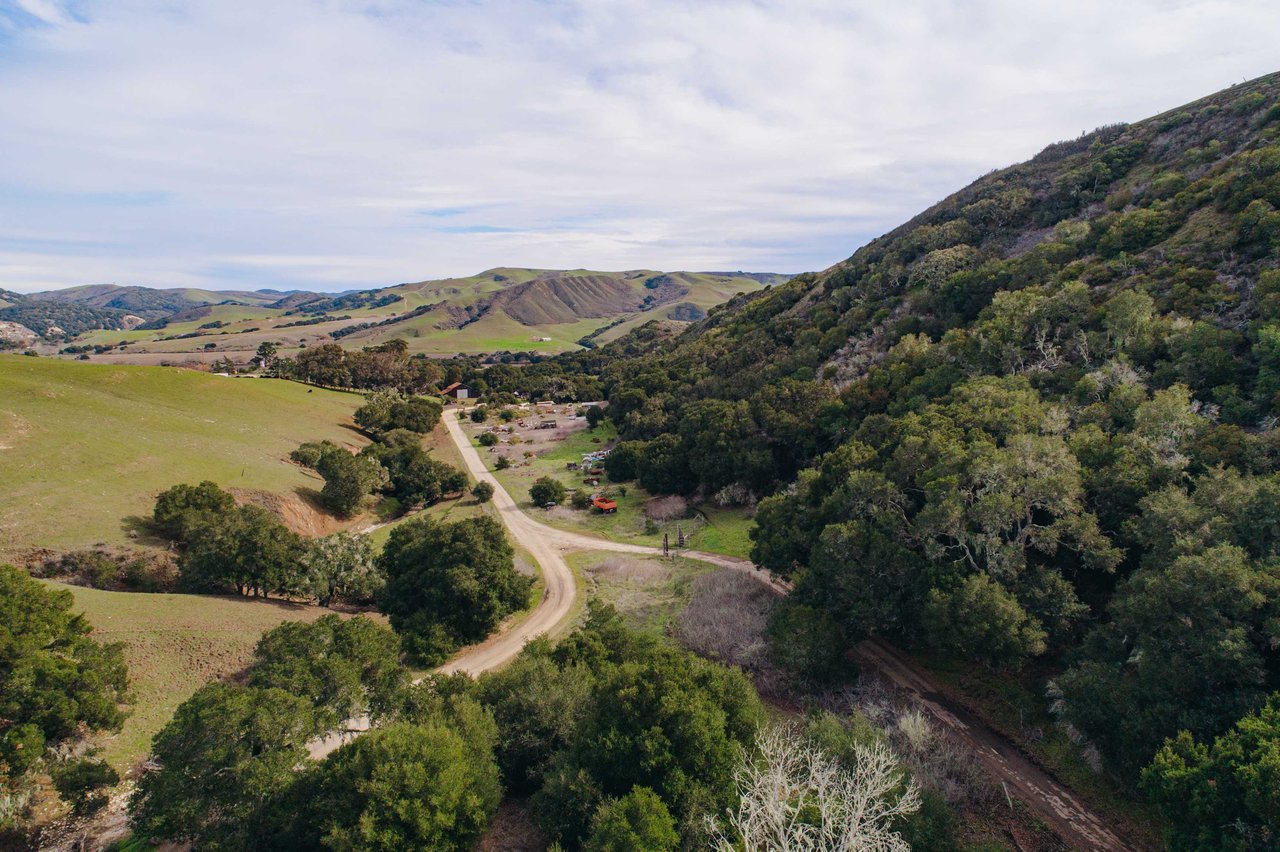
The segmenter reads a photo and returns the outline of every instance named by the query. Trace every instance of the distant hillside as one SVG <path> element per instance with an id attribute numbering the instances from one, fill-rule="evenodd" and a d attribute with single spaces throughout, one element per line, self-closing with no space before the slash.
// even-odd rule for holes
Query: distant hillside
<path id="1" fill-rule="evenodd" d="M 133 363 L 178 363 L 229 358 L 245 363 L 263 342 L 275 343 L 284 352 L 333 340 L 356 348 L 402 337 L 414 352 L 441 354 L 536 350 L 551 353 L 598 345 L 652 319 L 679 329 L 734 296 L 788 281 L 789 275 L 753 273 L 666 273 L 650 270 L 612 272 L 502 268 L 463 278 L 422 281 L 379 289 L 339 294 L 157 290 L 140 287 L 91 286 L 22 297 L 45 313 L 76 308 L 92 314 L 99 322 L 77 323 L 69 354 Z M 33 329 L 42 334 L 48 324 L 42 315 Z"/>
<path id="2" fill-rule="evenodd" d="M 229 302 L 248 305 L 266 305 L 278 301 L 284 294 L 273 291 L 215 291 L 185 288 L 177 289 L 156 289 L 140 286 L 86 285 L 77 287 L 31 294 L 29 298 L 38 300 L 80 304 L 95 308 L 119 310 L 149 319 L 164 317 L 196 306 Z"/>
<path id="3" fill-rule="evenodd" d="M 790 276 L 771 274 L 661 272 L 646 270 L 611 272 L 501 268 L 467 278 L 420 282 L 388 290 L 402 294 L 415 313 L 399 322 L 354 334 L 352 338 L 381 342 L 397 336 L 446 351 L 483 352 L 501 349 L 557 351 L 614 339 L 642 322 L 657 320 L 682 328 L 689 316 L 719 304 L 741 293 L 754 292 L 767 285 L 784 283 Z M 682 300 L 691 307 L 675 310 Z"/>
<path id="4" fill-rule="evenodd" d="M 76 301 L 64 302 L 47 301 L 30 296 L 0 290 L 0 323 L 9 323 L 24 327 L 40 338 L 50 341 L 68 341 L 79 335 L 104 330 L 123 330 L 136 324 L 124 310 L 93 307 Z M 5 335 L 5 340 L 16 339 L 10 335 Z"/>

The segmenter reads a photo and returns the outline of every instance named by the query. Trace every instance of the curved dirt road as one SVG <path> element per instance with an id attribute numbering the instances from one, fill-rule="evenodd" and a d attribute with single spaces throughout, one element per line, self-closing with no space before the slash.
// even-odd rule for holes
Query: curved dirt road
<path id="1" fill-rule="evenodd" d="M 1073 849 L 1126 850 L 1134 848 L 1069 791 L 1025 757 L 1017 747 L 947 698 L 909 658 L 883 641 L 869 640 L 858 645 L 857 656 L 898 688 L 914 694 L 935 719 L 968 745 L 990 776 L 1005 783 L 1019 799 Z M 532 555 L 542 569 L 545 587 L 543 600 L 524 619 L 511 623 L 484 643 L 468 648 L 438 670 L 445 673 L 464 672 L 474 675 L 498 667 L 516 657 L 527 642 L 553 629 L 571 613 L 577 590 L 573 576 L 564 558 L 565 551 L 602 550 L 643 555 L 661 554 L 660 548 L 620 543 L 557 529 L 538 522 L 521 511 L 511 496 L 489 471 L 459 424 L 455 409 L 446 411 L 445 424 L 471 475 L 494 486 L 493 502 L 513 538 Z M 743 559 L 697 551 L 685 551 L 684 556 L 749 574 L 781 596 L 789 591 L 789 585 Z M 322 757 L 369 726 L 367 719 L 348 720 L 344 730 L 312 743 L 312 757 Z"/>
<path id="2" fill-rule="evenodd" d="M 1002 782 L 1073 849 L 1126 850 L 1133 848 L 1068 790 L 1036 766 L 1011 743 L 962 708 L 949 701 L 911 660 L 887 643 L 875 640 L 862 643 L 857 650 L 861 659 L 900 689 L 915 694 L 934 719 L 970 746 L 987 773 Z M 577 590 L 562 553 L 577 550 L 602 550 L 643 555 L 661 554 L 660 548 L 619 543 L 553 528 L 528 517 L 488 470 L 454 415 L 445 417 L 446 426 L 473 477 L 494 485 L 494 502 L 513 537 L 533 555 L 543 569 L 547 592 L 542 603 L 524 620 L 485 643 L 468 650 L 441 669 L 476 673 L 496 667 L 515 657 L 527 641 L 555 627 L 570 611 Z M 789 591 L 789 585 L 743 559 L 697 551 L 685 551 L 685 556 L 750 574 L 780 595 Z"/>
<path id="3" fill-rule="evenodd" d="M 484 642 L 467 649 L 439 669 L 443 673 L 464 672 L 474 675 L 500 666 L 517 656 L 528 641 L 551 630 L 571 613 L 577 590 L 573 576 L 563 556 L 565 552 L 584 550 L 604 550 L 650 556 L 662 554 L 660 548 L 621 543 L 557 529 L 535 521 L 520 509 L 513 498 L 490 472 L 460 425 L 453 410 L 448 410 L 443 420 L 469 472 L 476 480 L 490 483 L 495 488 L 492 501 L 513 538 L 532 555 L 542 569 L 545 587 L 543 599 L 529 615 Z M 761 571 L 751 562 L 722 555 L 695 551 L 684 551 L 686 557 L 752 574 L 782 594 L 787 590 L 786 585 Z"/>
<path id="4" fill-rule="evenodd" d="M 576 594 L 574 578 L 560 550 L 566 546 L 552 531 L 525 515 L 505 489 L 488 470 L 462 429 L 453 410 L 446 410 L 443 420 L 469 472 L 476 480 L 487 482 L 494 487 L 492 502 L 515 541 L 531 554 L 541 569 L 544 582 L 544 597 L 529 615 L 484 642 L 469 648 L 440 668 L 443 673 L 465 672 L 474 675 L 502 665 L 517 656 L 528 641 L 549 631 L 570 614 Z M 578 549 L 570 544 L 567 549 Z"/>
<path id="5" fill-rule="evenodd" d="M 564 558 L 563 552 L 590 549 L 649 555 L 660 554 L 660 549 L 619 543 L 559 530 L 537 522 L 521 511 L 512 497 L 489 471 L 457 420 L 457 409 L 447 409 L 442 419 L 470 474 L 478 481 L 488 482 L 494 489 L 492 502 L 513 539 L 530 553 L 540 568 L 544 583 L 543 598 L 532 611 L 503 625 L 500 630 L 483 642 L 464 649 L 436 671 L 447 674 L 463 672 L 473 676 L 499 667 L 515 658 L 529 641 L 552 630 L 570 615 L 577 593 L 574 577 Z M 323 758 L 370 727 L 369 717 L 363 716 L 343 721 L 341 728 L 308 742 L 308 751 L 313 759 Z M 756 573 L 753 563 L 714 554 L 686 553 L 692 557 L 725 566 Z M 762 581 L 772 583 L 761 573 Z"/>

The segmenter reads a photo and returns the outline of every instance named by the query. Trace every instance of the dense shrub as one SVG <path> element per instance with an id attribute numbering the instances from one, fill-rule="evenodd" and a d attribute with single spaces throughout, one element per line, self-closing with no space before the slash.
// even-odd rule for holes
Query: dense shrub
<path id="1" fill-rule="evenodd" d="M 153 520 L 158 530 L 168 538 L 181 542 L 188 541 L 194 529 L 235 509 L 235 500 L 232 495 L 224 491 L 211 481 L 204 481 L 196 485 L 177 485 L 160 494 L 157 498 L 153 514 Z"/>
<path id="2" fill-rule="evenodd" d="M 536 506 L 543 506 L 553 503 L 559 504 L 565 501 L 567 490 L 563 483 L 551 477 L 544 476 L 535 481 L 529 492 L 531 502 Z"/>

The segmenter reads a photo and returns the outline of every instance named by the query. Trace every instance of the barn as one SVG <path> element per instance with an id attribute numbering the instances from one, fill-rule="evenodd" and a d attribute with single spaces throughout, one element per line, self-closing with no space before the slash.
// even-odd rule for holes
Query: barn
<path id="1" fill-rule="evenodd" d="M 441 390 L 439 395 L 456 400 L 465 400 L 471 398 L 471 390 L 460 382 L 454 382 Z"/>

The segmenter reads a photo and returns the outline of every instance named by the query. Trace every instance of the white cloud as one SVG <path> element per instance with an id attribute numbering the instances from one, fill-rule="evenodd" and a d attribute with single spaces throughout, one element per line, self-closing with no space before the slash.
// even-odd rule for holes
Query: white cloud
<path id="1" fill-rule="evenodd" d="M 806 269 L 825 267 L 974 177 L 1099 124 L 1140 118 L 1273 69 L 1280 15 L 1270 2 L 1014 2 L 717 2 L 416 2 L 412 0 L 203 0 L 88 0 L 66 7 L 47 0 L 20 0 L 21 12 L 0 4 L 0 288 L 31 289 L 104 281 L 172 285 L 347 288 L 477 271 L 490 266 Z"/>
<path id="2" fill-rule="evenodd" d="M 47 24 L 58 24 L 67 22 L 68 17 L 62 7 L 53 0 L 16 0 L 17 7 L 23 12 Z"/>

